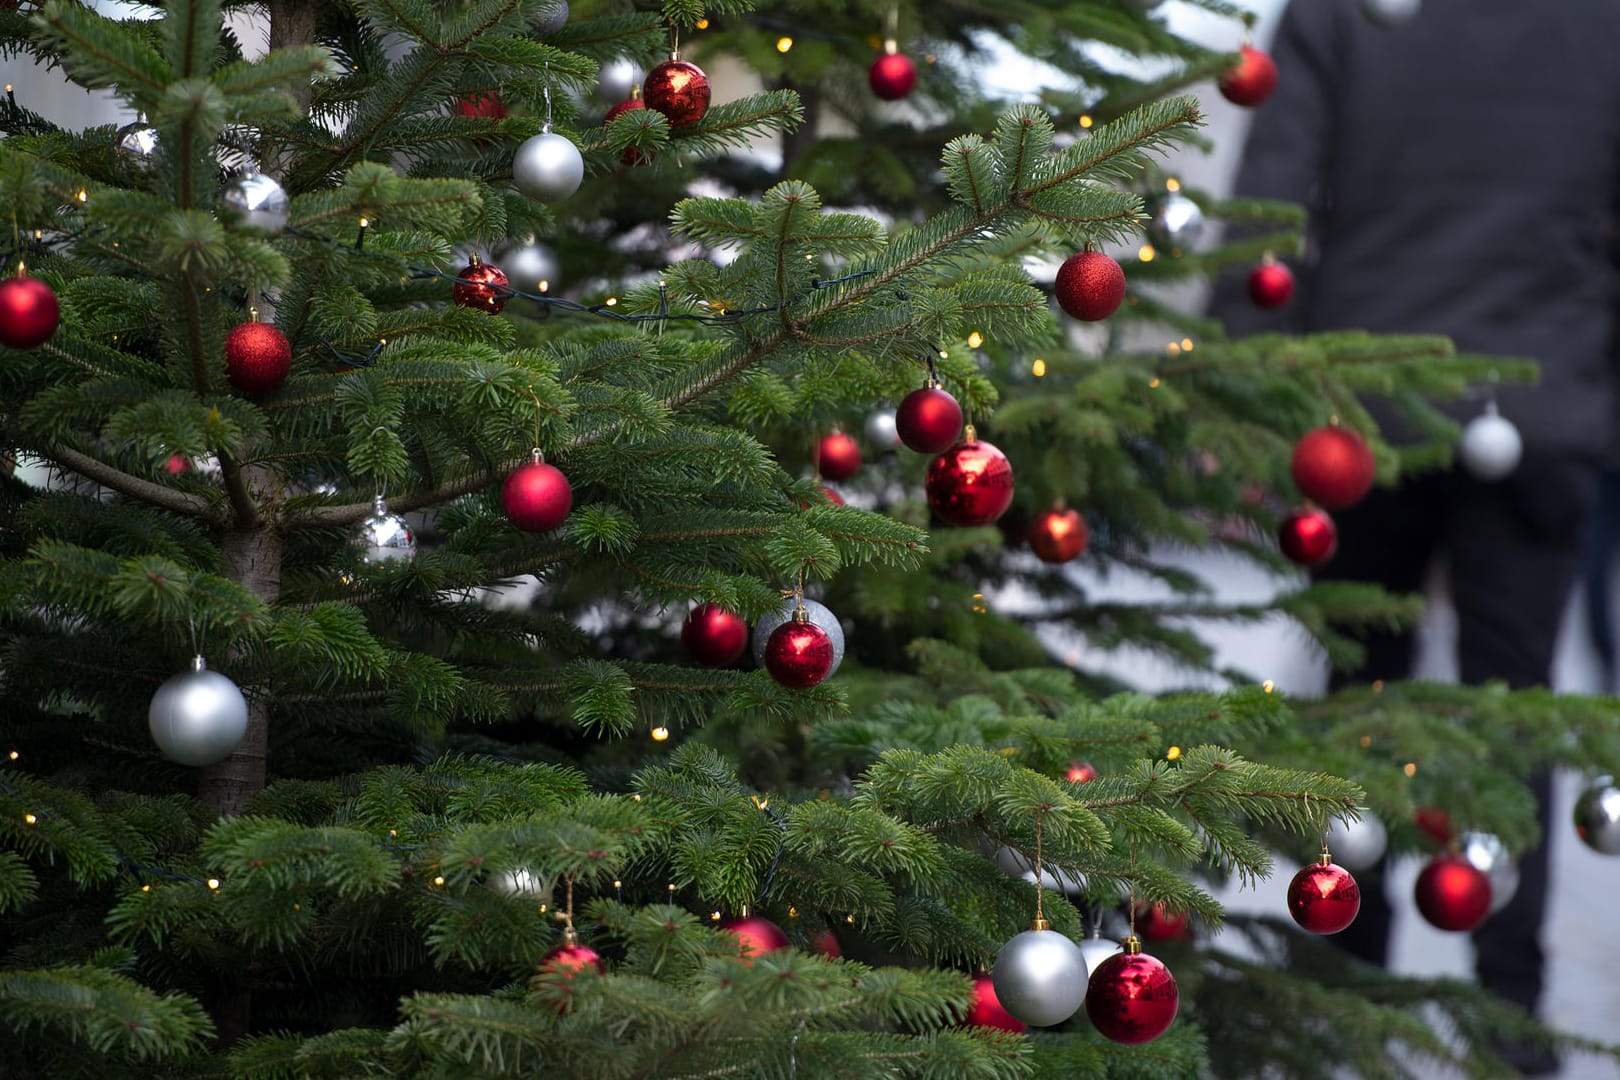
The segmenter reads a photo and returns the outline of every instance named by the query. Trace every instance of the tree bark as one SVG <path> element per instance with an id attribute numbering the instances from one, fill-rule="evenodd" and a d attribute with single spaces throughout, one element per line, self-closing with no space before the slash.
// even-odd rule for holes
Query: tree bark
<path id="1" fill-rule="evenodd" d="M 315 31 L 319 6 L 318 0 L 269 0 L 267 6 L 270 17 L 268 44 L 270 49 L 310 45 L 315 42 Z M 293 91 L 300 113 L 307 113 L 313 97 L 313 84 Z"/>
<path id="2" fill-rule="evenodd" d="M 778 89 L 790 89 L 798 92 L 803 112 L 803 123 L 796 129 L 783 132 L 781 138 L 782 160 L 780 178 L 786 178 L 793 164 L 818 138 L 820 103 L 820 95 L 812 88 L 799 86 L 784 77 L 778 84 Z"/>

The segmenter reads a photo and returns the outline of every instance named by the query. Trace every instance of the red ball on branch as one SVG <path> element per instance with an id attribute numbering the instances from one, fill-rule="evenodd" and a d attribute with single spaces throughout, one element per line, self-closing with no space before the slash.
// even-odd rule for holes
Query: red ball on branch
<path id="1" fill-rule="evenodd" d="M 607 124 L 618 117 L 632 111 L 645 110 L 646 104 L 642 97 L 640 87 L 635 87 L 632 92 L 632 96 L 612 106 L 606 114 L 603 123 Z M 625 149 L 621 158 L 622 162 L 627 165 L 648 164 L 653 158 L 653 152 L 649 150 L 639 150 L 633 146 Z"/>
<path id="2" fill-rule="evenodd" d="M 1269 260 L 1254 268 L 1248 277 L 1247 286 L 1248 295 L 1255 305 L 1264 309 L 1278 309 L 1288 304 L 1294 292 L 1295 278 L 1291 271 L 1284 263 Z"/>
<path id="3" fill-rule="evenodd" d="M 1237 63 L 1219 78 L 1218 87 L 1223 96 L 1235 104 L 1248 107 L 1258 106 L 1270 97 L 1277 82 L 1277 68 L 1271 57 L 1263 51 L 1246 45 L 1240 50 L 1240 57 Z"/>
<path id="4" fill-rule="evenodd" d="M 942 519 L 956 526 L 976 526 L 989 524 L 1001 516 L 1011 504 L 1014 492 L 1014 480 L 1012 468 L 1006 456 L 993 444 L 978 441 L 970 426 L 965 433 L 966 439 L 936 457 L 930 464 L 925 477 L 925 490 L 930 507 Z"/>
<path id="5" fill-rule="evenodd" d="M 1489 878 L 1462 855 L 1447 852 L 1436 855 L 1420 873 L 1414 886 L 1414 896 L 1418 909 L 1425 919 L 1439 929 L 1450 931 L 1470 931 L 1482 923 L 1489 913 L 1492 892 Z"/>
<path id="6" fill-rule="evenodd" d="M 764 666 L 775 681 L 788 688 L 805 689 L 821 683 L 832 670 L 835 652 L 831 639 L 825 630 L 813 622 L 795 617 L 777 627 L 768 638 L 764 652 Z"/>
<path id="7" fill-rule="evenodd" d="M 729 919 L 721 923 L 721 929 L 737 938 L 742 946 L 742 952 L 746 961 L 751 961 L 754 957 L 789 948 L 790 942 L 784 931 L 772 921 L 756 915 Z"/>
<path id="8" fill-rule="evenodd" d="M 749 625 L 737 615 L 716 604 L 705 602 L 694 607 L 683 624 L 681 638 L 688 654 L 697 663 L 713 667 L 725 667 L 735 662 L 747 647 L 749 632 Z"/>
<path id="9" fill-rule="evenodd" d="M 1138 906 L 1135 921 L 1135 930 L 1142 940 L 1154 942 L 1185 939 L 1190 937 L 1188 912 L 1168 908 L 1165 902 L 1159 901 L 1150 905 L 1144 904 Z"/>
<path id="10" fill-rule="evenodd" d="M 1287 901 L 1290 914 L 1301 927 L 1315 934 L 1333 934 L 1345 929 L 1355 918 L 1360 909 L 1361 896 L 1358 884 L 1347 869 L 1329 862 L 1319 862 L 1304 867 L 1296 873 L 1288 888 Z"/>
<path id="11" fill-rule="evenodd" d="M 706 74 L 693 63 L 672 58 L 656 66 L 646 76 L 643 86 L 643 97 L 645 106 L 661 113 L 667 118 L 671 127 L 680 127 L 695 124 L 703 118 L 710 104 L 711 88 Z"/>
<path id="12" fill-rule="evenodd" d="M 1119 308 L 1126 295 L 1126 279 L 1118 262 L 1104 253 L 1087 250 L 1070 256 L 1061 266 L 1056 276 L 1054 293 L 1060 307 L 1072 317 L 1084 321 L 1100 321 L 1108 318 Z"/>
<path id="13" fill-rule="evenodd" d="M 861 454 L 858 442 L 842 430 L 836 430 L 820 438 L 814 450 L 812 457 L 822 477 L 835 481 L 846 480 L 855 474 L 861 463 Z"/>
<path id="14" fill-rule="evenodd" d="M 1294 447 L 1291 465 L 1292 475 L 1299 490 L 1306 497 L 1331 510 L 1345 510 L 1362 500 L 1371 488 L 1375 478 L 1376 463 L 1370 447 L 1360 435 L 1344 427 L 1327 426 L 1314 429 L 1303 436 Z"/>
<path id="15" fill-rule="evenodd" d="M 1329 561 L 1336 551 L 1337 537 L 1336 527 L 1329 515 L 1313 506 L 1295 510 L 1282 520 L 1278 532 L 1279 547 L 1288 559 L 1298 565 L 1306 567 L 1316 567 Z"/>
<path id="16" fill-rule="evenodd" d="M 1053 508 L 1036 515 L 1029 528 L 1027 540 L 1032 550 L 1042 561 L 1053 564 L 1062 564 L 1075 559 L 1085 551 L 1089 540 L 1089 531 L 1083 517 L 1073 509 Z"/>
<path id="17" fill-rule="evenodd" d="M 990 975 L 981 972 L 973 977 L 973 1000 L 964 1019 L 968 1025 L 1016 1033 L 1027 1032 L 1027 1025 L 1006 1011 L 1000 1004 Z"/>
<path id="18" fill-rule="evenodd" d="M 1425 806 L 1415 809 L 1413 820 L 1418 829 L 1441 846 L 1449 845 L 1456 834 L 1448 812 L 1443 808 L 1432 806 Z"/>
<path id="19" fill-rule="evenodd" d="M 507 275 L 497 266 L 482 261 L 474 257 L 470 264 L 460 271 L 452 289 L 453 300 L 459 306 L 473 308 L 495 314 L 502 311 L 509 296 Z"/>
<path id="20" fill-rule="evenodd" d="M 886 51 L 875 59 L 869 69 L 869 84 L 874 94 L 882 100 L 893 101 L 907 97 L 915 87 L 918 76 L 916 66 L 910 58 L 899 52 Z"/>
<path id="21" fill-rule="evenodd" d="M 843 954 L 840 942 L 831 929 L 823 928 L 815 933 L 809 940 L 809 949 L 816 954 L 831 958 L 841 958 Z"/>
<path id="22" fill-rule="evenodd" d="M 1065 773 L 1065 779 L 1072 784 L 1088 783 L 1096 779 L 1099 774 L 1097 770 L 1090 762 L 1080 761 L 1071 762 Z"/>
<path id="23" fill-rule="evenodd" d="M 281 331 L 271 324 L 258 321 L 255 315 L 250 321 L 239 324 L 226 335 L 224 351 L 227 380 L 237 389 L 247 394 L 262 394 L 272 392 L 280 386 L 290 372 L 292 353 L 289 341 Z"/>
<path id="24" fill-rule="evenodd" d="M 940 453 L 956 442 L 963 425 L 963 411 L 953 395 L 935 385 L 927 385 L 908 394 L 896 409 L 896 428 L 902 443 L 912 450 L 921 453 Z"/>
<path id="25" fill-rule="evenodd" d="M 1140 944 L 1133 937 L 1125 942 L 1127 951 L 1108 957 L 1091 974 L 1085 1000 L 1086 1015 L 1100 1034 L 1117 1043 L 1135 1045 L 1149 1042 L 1163 1034 L 1174 1021 L 1179 1006 L 1179 992 L 1173 977 L 1162 961 L 1139 951 Z"/>
<path id="26" fill-rule="evenodd" d="M 471 93 L 463 95 L 455 102 L 454 111 L 460 116 L 474 118 L 504 119 L 508 116 L 508 110 L 496 92 L 487 93 Z"/>
<path id="27" fill-rule="evenodd" d="M 530 532 L 545 532 L 556 528 L 565 520 L 572 507 L 572 488 L 566 476 L 557 468 L 543 461 L 537 451 L 532 460 L 514 470 L 504 482 L 501 495 L 503 511 L 508 520 L 520 529 Z"/>
<path id="28" fill-rule="evenodd" d="M 59 302 L 53 290 L 43 281 L 20 272 L 0 283 L 0 344 L 16 349 L 34 348 L 50 338 L 59 324 L 60 314 Z"/>

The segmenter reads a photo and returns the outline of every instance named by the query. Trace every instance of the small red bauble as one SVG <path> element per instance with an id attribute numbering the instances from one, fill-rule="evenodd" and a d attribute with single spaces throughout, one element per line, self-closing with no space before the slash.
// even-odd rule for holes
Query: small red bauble
<path id="1" fill-rule="evenodd" d="M 927 499 L 935 514 L 951 524 L 961 526 L 978 526 L 992 523 L 1005 512 L 1013 500 L 1014 478 L 1010 462 L 994 444 L 977 441 L 970 426 L 966 439 L 938 456 L 930 464 L 924 481 Z"/>
<path id="2" fill-rule="evenodd" d="M 1362 902 L 1358 884 L 1348 870 L 1328 862 L 1318 862 L 1302 868 L 1290 882 L 1287 895 L 1288 908 L 1295 921 L 1305 930 L 1318 934 L 1333 934 L 1345 929 L 1355 918 Z"/>
<path id="3" fill-rule="evenodd" d="M 764 654 L 764 665 L 773 679 L 783 686 L 798 689 L 813 687 L 823 681 L 831 671 L 834 658 L 834 649 L 828 633 L 813 622 L 792 619 L 777 627 L 768 638 Z"/>
<path id="4" fill-rule="evenodd" d="M 472 93 L 461 97 L 455 102 L 454 111 L 460 116 L 478 118 L 503 119 L 508 116 L 508 109 L 496 93 Z"/>
<path id="5" fill-rule="evenodd" d="M 1125 298 L 1126 282 L 1122 268 L 1114 259 L 1100 252 L 1084 251 L 1067 258 L 1057 273 L 1054 292 L 1060 307 L 1072 317 L 1084 321 L 1098 321 L 1106 319 L 1117 310 Z"/>
<path id="6" fill-rule="evenodd" d="M 255 320 L 239 324 L 228 333 L 225 342 L 225 364 L 228 381 L 238 390 L 251 394 L 268 393 L 278 388 L 290 372 L 292 353 L 289 341 L 282 332 L 273 325 Z"/>
<path id="7" fill-rule="evenodd" d="M 1139 906 L 1136 913 L 1135 930 L 1142 940 L 1155 942 L 1182 939 L 1190 937 L 1188 912 L 1169 909 L 1163 900 L 1152 904 Z"/>
<path id="8" fill-rule="evenodd" d="M 832 930 L 824 928 L 810 937 L 809 949 L 817 954 L 830 958 L 841 958 L 843 954 L 840 942 Z"/>
<path id="9" fill-rule="evenodd" d="M 647 107 L 638 87 L 634 89 L 631 97 L 616 104 L 609 109 L 603 121 L 604 126 L 619 116 L 632 111 L 643 110 Z M 649 163 L 653 157 L 651 150 L 639 150 L 631 146 L 624 151 L 621 160 L 625 165 L 633 165 Z"/>
<path id="10" fill-rule="evenodd" d="M 845 500 L 839 492 L 823 483 L 822 485 L 818 485 L 820 492 L 826 501 L 834 505 L 842 506 L 847 505 Z"/>
<path id="11" fill-rule="evenodd" d="M 1316 567 L 1330 560 L 1336 551 L 1337 537 L 1336 526 L 1326 512 L 1306 506 L 1292 512 L 1280 524 L 1278 534 L 1279 547 L 1288 559 L 1298 565 L 1306 567 Z"/>
<path id="12" fill-rule="evenodd" d="M 1417 828 L 1439 844 L 1448 845 L 1455 835 L 1454 830 L 1447 811 L 1440 807 L 1426 806 L 1417 809 L 1414 813 L 1414 823 Z"/>
<path id="13" fill-rule="evenodd" d="M 1482 923 L 1489 913 L 1491 898 L 1491 886 L 1488 877 L 1462 855 L 1448 852 L 1439 854 L 1426 865 L 1417 878 L 1414 893 L 1417 906 L 1426 920 L 1439 929 L 1451 931 L 1470 931 Z"/>
<path id="14" fill-rule="evenodd" d="M 1264 309 L 1276 309 L 1285 306 L 1291 300 L 1295 286 L 1295 279 L 1290 269 L 1283 262 L 1267 261 L 1258 266 L 1250 273 L 1247 283 L 1248 296 L 1255 305 Z"/>
<path id="15" fill-rule="evenodd" d="M 1089 538 L 1089 532 L 1085 522 L 1079 513 L 1071 509 L 1054 509 L 1037 514 L 1029 528 L 1027 539 L 1032 551 L 1045 563 L 1060 564 L 1073 560 L 1085 551 Z"/>
<path id="16" fill-rule="evenodd" d="M 540 972 L 560 972 L 570 975 L 586 967 L 592 967 L 599 973 L 605 973 L 605 966 L 599 954 L 593 949 L 573 939 L 555 947 L 543 957 L 539 964 Z"/>
<path id="17" fill-rule="evenodd" d="M 1223 96 L 1235 104 L 1251 107 L 1260 105 L 1271 95 L 1277 80 L 1277 71 L 1275 63 L 1267 53 L 1246 45 L 1241 48 L 1239 62 L 1220 77 L 1218 87 Z"/>
<path id="18" fill-rule="evenodd" d="M 164 469 L 169 475 L 176 476 L 189 471 L 191 464 L 189 458 L 182 454 L 177 453 L 170 456 L 165 462 Z"/>
<path id="19" fill-rule="evenodd" d="M 1358 433 L 1342 427 L 1328 426 L 1314 429 L 1300 439 L 1293 450 L 1291 471 L 1297 487 L 1304 496 L 1331 510 L 1344 510 L 1358 503 L 1371 488 L 1375 478 L 1376 464 L 1371 449 Z"/>
<path id="20" fill-rule="evenodd" d="M 1027 1025 L 1006 1011 L 1000 1004 L 990 974 L 980 973 L 973 977 L 973 1000 L 964 1019 L 968 1025 L 1016 1033 L 1027 1032 Z"/>
<path id="21" fill-rule="evenodd" d="M 667 118 L 671 127 L 681 127 L 697 123 L 705 114 L 710 104 L 711 90 L 707 76 L 699 67 L 686 61 L 671 59 L 656 66 L 647 74 L 643 87 L 645 106 L 661 113 Z"/>
<path id="22" fill-rule="evenodd" d="M 822 437 L 814 448 L 813 459 L 821 476 L 834 481 L 846 480 L 855 474 L 861 463 L 861 452 L 856 439 L 841 431 L 834 431 Z"/>
<path id="23" fill-rule="evenodd" d="M 688 654 L 694 661 L 707 666 L 722 667 L 732 664 L 740 657 L 748 643 L 749 625 L 737 615 L 713 603 L 703 603 L 693 608 L 683 624 L 681 638 Z"/>
<path id="24" fill-rule="evenodd" d="M 789 948 L 790 942 L 784 931 L 772 921 L 761 917 L 749 915 L 745 917 L 730 919 L 722 923 L 720 928 L 736 937 L 742 945 L 743 956 L 748 960 L 764 954 Z"/>
<path id="25" fill-rule="evenodd" d="M 874 94 L 881 99 L 888 101 L 900 100 L 908 96 L 915 87 L 918 75 L 915 65 L 906 55 L 896 52 L 885 52 L 874 60 L 869 70 L 869 84 Z"/>
<path id="26" fill-rule="evenodd" d="M 1126 939 L 1127 951 L 1108 957 L 1091 974 L 1085 999 L 1087 1016 L 1098 1032 L 1114 1042 L 1131 1045 L 1149 1042 L 1163 1034 L 1174 1021 L 1179 1006 L 1179 991 L 1169 970 L 1161 961 L 1139 951 L 1140 945 L 1133 939 Z"/>
<path id="27" fill-rule="evenodd" d="M 46 283 L 36 278 L 20 275 L 0 282 L 0 344 L 16 349 L 32 348 L 49 339 L 59 324 L 60 310 L 57 296 Z"/>
<path id="28" fill-rule="evenodd" d="M 452 290 L 453 300 L 457 305 L 486 311 L 493 314 L 502 311 L 508 299 L 508 277 L 499 267 L 475 259 L 460 272 Z"/>
<path id="29" fill-rule="evenodd" d="M 1090 762 L 1077 761 L 1071 763 L 1065 773 L 1065 779 L 1072 784 L 1088 783 L 1096 779 L 1099 775 L 1096 769 Z"/>
<path id="30" fill-rule="evenodd" d="M 557 468 L 543 461 L 537 451 L 532 461 L 512 471 L 504 483 L 501 494 L 503 510 L 509 521 L 520 529 L 530 532 L 546 532 L 562 524 L 572 507 L 572 490 L 566 476 Z"/>
<path id="31" fill-rule="evenodd" d="M 921 453 L 941 453 L 957 441 L 963 426 L 962 409 L 954 396 L 936 386 L 925 386 L 908 394 L 901 402 L 896 411 L 896 428 L 902 443 L 912 450 Z"/>

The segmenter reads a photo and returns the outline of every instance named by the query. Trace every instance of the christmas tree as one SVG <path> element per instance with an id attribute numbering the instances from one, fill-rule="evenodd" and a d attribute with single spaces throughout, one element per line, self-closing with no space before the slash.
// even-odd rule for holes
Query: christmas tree
<path id="1" fill-rule="evenodd" d="M 1066 625 L 1100 648 L 1129 642 L 1208 670 L 1213 652 L 1178 620 L 1291 615 L 1340 663 L 1356 659 L 1355 627 L 1412 618 L 1416 602 L 1371 588 L 1303 584 L 1266 607 L 1221 607 L 1162 555 L 1166 544 L 1224 547 L 1279 570 L 1322 557 L 1332 522 L 1293 510 L 1296 481 L 1319 501 L 1449 458 L 1456 428 L 1425 401 L 1525 367 L 1456 353 L 1445 340 L 1344 334 L 1230 340 L 1152 286 L 1254 266 L 1266 303 L 1287 291 L 1273 261 L 1298 246 L 1299 209 L 1184 192 L 1156 154 L 1202 137 L 1188 84 L 1252 61 L 1176 38 L 1146 4 L 1026 2 L 983 11 L 931 6 L 529 0 L 176 3 L 125 21 L 55 0 L 0 12 L 5 45 L 125 103 L 129 125 L 62 130 L 30 110 L 27 85 L 1 106 L 0 190 L 12 212 L 11 275 L 0 288 L 0 421 L 21 465 L 1 486 L 0 1016 L 17 1076 L 1134 1076 L 1395 1073 L 1390 1056 L 1500 1070 L 1489 1037 L 1540 1029 L 1478 989 L 1359 968 L 1285 919 L 1244 921 L 1234 949 L 1208 884 L 1271 874 L 1278 853 L 1310 863 L 1324 831 L 1377 814 L 1394 850 L 1421 850 L 1420 805 L 1520 850 L 1536 838 L 1525 776 L 1552 763 L 1620 767 L 1614 704 L 1525 692 L 1391 684 L 1293 704 L 1245 672 L 1222 672 L 1229 689 L 1153 697 L 1048 655 L 1039 630 Z M 1088 603 L 1059 567 L 1080 556 L 1158 576 L 1182 599 L 1153 607 Z M 974 80 L 983 49 L 1012 49 L 1057 73 L 1013 102 Z M 1398 450 L 1383 443 L 1357 394 L 1394 391 L 1432 438 Z M 1300 438 L 1350 443 L 1354 476 L 1291 472 Z M 1095 934 L 1115 911 L 1171 933 L 1130 957 Z M 702 69 L 740 62 L 765 88 L 717 102 Z M 1107 69 L 1087 43 L 1170 64 L 1151 81 Z M 1195 243 L 1204 214 L 1257 230 L 1219 248 Z M 1341 914 L 1328 892 L 1296 917 L 1320 931 Z M 986 597 L 1016 585 L 1030 602 L 1000 611 Z"/>

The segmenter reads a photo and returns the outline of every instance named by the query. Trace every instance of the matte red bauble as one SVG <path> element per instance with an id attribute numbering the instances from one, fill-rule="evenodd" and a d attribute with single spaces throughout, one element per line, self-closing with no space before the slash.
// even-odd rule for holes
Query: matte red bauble
<path id="1" fill-rule="evenodd" d="M 242 393 L 257 394 L 268 393 L 278 388 L 290 372 L 292 353 L 289 341 L 281 331 L 271 324 L 250 320 L 236 326 L 227 335 L 225 341 L 225 364 L 228 381 Z"/>
<path id="2" fill-rule="evenodd" d="M 885 52 L 874 60 L 869 70 L 869 84 L 874 94 L 882 100 L 893 101 L 907 97 L 915 87 L 918 75 L 915 65 L 906 55 L 896 52 Z"/>
<path id="3" fill-rule="evenodd" d="M 619 116 L 631 111 L 643 110 L 647 107 L 641 95 L 640 87 L 635 87 L 631 97 L 616 104 L 610 108 L 604 118 L 604 126 Z M 654 158 L 651 150 L 638 150 L 631 146 L 624 151 L 621 159 L 625 165 L 646 164 Z"/>
<path id="4" fill-rule="evenodd" d="M 1122 268 L 1114 259 L 1100 252 L 1085 251 L 1071 256 L 1061 266 L 1056 277 L 1054 292 L 1060 307 L 1072 317 L 1084 321 L 1099 321 L 1109 317 L 1117 310 L 1125 298 L 1126 282 Z"/>
<path id="5" fill-rule="evenodd" d="M 830 958 L 841 958 L 843 954 L 840 942 L 832 930 L 824 928 L 810 937 L 809 946 L 810 950 L 817 954 Z"/>
<path id="6" fill-rule="evenodd" d="M 835 431 L 821 437 L 812 456 L 821 477 L 835 481 L 846 480 L 855 474 L 861 463 L 861 454 L 858 442 L 845 432 Z"/>
<path id="7" fill-rule="evenodd" d="M 1189 917 L 1187 912 L 1169 909 L 1162 900 L 1149 905 L 1140 905 L 1136 911 L 1135 930 L 1142 940 L 1155 942 L 1189 938 Z"/>
<path id="8" fill-rule="evenodd" d="M 1179 1006 L 1179 991 L 1169 970 L 1160 960 L 1139 951 L 1141 945 L 1134 939 L 1126 939 L 1126 951 L 1107 957 L 1091 974 L 1085 999 L 1087 1016 L 1098 1032 L 1114 1042 L 1131 1045 L 1149 1042 L 1163 1034 L 1174 1021 Z"/>
<path id="9" fill-rule="evenodd" d="M 1001 1005 L 996 995 L 992 979 L 987 973 L 979 973 L 973 977 L 973 1000 L 965 1017 L 966 1024 L 1015 1033 L 1022 1033 L 1028 1030 L 1027 1025 L 1006 1011 Z"/>
<path id="10" fill-rule="evenodd" d="M 60 310 L 57 296 L 47 284 L 36 278 L 18 275 L 0 282 L 0 344 L 16 349 L 32 348 L 49 339 L 59 324 Z"/>
<path id="11" fill-rule="evenodd" d="M 455 102 L 454 110 L 459 116 L 481 118 L 502 119 L 508 117 L 508 109 L 496 93 L 473 93 L 461 97 Z"/>
<path id="12" fill-rule="evenodd" d="M 977 526 L 991 523 L 1001 516 L 1011 504 L 1014 492 L 1014 479 L 1010 462 L 994 444 L 977 441 L 969 427 L 966 441 L 957 444 L 934 459 L 927 470 L 925 488 L 928 502 L 935 513 L 950 524 L 961 526 Z"/>
<path id="13" fill-rule="evenodd" d="M 166 461 L 164 467 L 165 472 L 172 476 L 177 476 L 190 470 L 191 466 L 190 459 L 184 455 L 176 453 L 170 456 Z"/>
<path id="14" fill-rule="evenodd" d="M 503 510 L 509 521 L 520 529 L 530 532 L 546 532 L 562 524 L 572 507 L 572 490 L 566 476 L 557 468 L 543 461 L 537 452 L 532 461 L 514 470 L 504 482 L 501 495 Z"/>
<path id="15" fill-rule="evenodd" d="M 775 681 L 788 688 L 803 689 L 815 686 L 824 680 L 831 671 L 834 660 L 834 647 L 828 633 L 813 622 L 792 619 L 777 627 L 768 638 L 764 653 L 764 666 Z"/>
<path id="16" fill-rule="evenodd" d="M 834 489 L 824 484 L 818 486 L 820 492 L 826 501 L 834 505 L 842 506 L 847 505 L 845 499 Z"/>
<path id="17" fill-rule="evenodd" d="M 1032 551 L 1045 563 L 1060 564 L 1073 560 L 1085 551 L 1089 538 L 1089 532 L 1085 522 L 1079 513 L 1071 509 L 1054 509 L 1037 514 L 1029 528 L 1027 539 Z"/>
<path id="18" fill-rule="evenodd" d="M 1446 852 L 1435 856 L 1423 869 L 1416 880 L 1414 895 L 1419 910 L 1426 920 L 1439 929 L 1451 931 L 1470 931 L 1482 923 L 1489 913 L 1491 898 L 1491 885 L 1487 876 L 1462 855 Z"/>
<path id="19" fill-rule="evenodd" d="M 645 106 L 664 114 L 672 128 L 696 124 L 705 115 L 710 103 L 711 89 L 707 76 L 699 67 L 686 61 L 672 59 L 656 66 L 647 74 L 643 87 Z"/>
<path id="20" fill-rule="evenodd" d="M 1328 862 L 1318 862 L 1299 869 L 1290 883 L 1287 895 L 1288 908 L 1295 921 L 1305 930 L 1318 934 L 1333 934 L 1345 929 L 1355 918 L 1362 902 L 1358 884 L 1348 870 Z"/>
<path id="21" fill-rule="evenodd" d="M 1098 770 L 1089 762 L 1077 761 L 1071 763 L 1065 773 L 1065 778 L 1070 784 L 1088 783 L 1098 778 Z"/>
<path id="22" fill-rule="evenodd" d="M 1255 305 L 1264 309 L 1276 309 L 1285 306 L 1291 300 L 1295 286 L 1294 275 L 1286 265 L 1276 261 L 1267 261 L 1258 266 L 1250 273 L 1247 283 L 1248 296 Z"/>
<path id="23" fill-rule="evenodd" d="M 486 311 L 492 314 L 502 311 L 508 299 L 508 277 L 499 267 L 475 259 L 460 272 L 452 290 L 453 300 L 457 305 Z"/>
<path id="24" fill-rule="evenodd" d="M 1262 103 L 1271 95 L 1277 80 L 1277 71 L 1275 63 L 1267 53 L 1246 45 L 1241 49 L 1239 62 L 1221 76 L 1218 82 L 1219 90 L 1229 101 L 1242 106 L 1253 107 Z"/>
<path id="25" fill-rule="evenodd" d="M 689 656 L 698 663 L 713 667 L 723 667 L 732 664 L 741 656 L 747 645 L 749 634 L 749 625 L 737 615 L 714 603 L 702 603 L 692 609 L 682 627 L 681 638 Z"/>
<path id="26" fill-rule="evenodd" d="M 1278 532 L 1279 547 L 1288 559 L 1298 565 L 1306 567 L 1316 567 L 1329 561 L 1336 551 L 1337 537 L 1336 526 L 1326 512 L 1310 507 L 1305 507 L 1292 512 L 1281 522 Z"/>
<path id="27" fill-rule="evenodd" d="M 1442 808 L 1431 806 L 1424 806 L 1415 810 L 1413 820 L 1417 828 L 1439 844 L 1448 845 L 1456 834 L 1447 811 Z"/>
<path id="28" fill-rule="evenodd" d="M 1344 510 L 1358 503 L 1371 488 L 1375 477 L 1376 465 L 1371 449 L 1358 433 L 1342 427 L 1328 426 L 1314 429 L 1303 436 L 1294 448 L 1290 470 L 1297 486 L 1304 496 L 1331 510 Z"/>
<path id="29" fill-rule="evenodd" d="M 896 410 L 896 429 L 903 444 L 912 450 L 921 453 L 940 453 L 956 442 L 963 427 L 963 412 L 957 400 L 948 392 L 935 386 L 926 386 L 913 391 L 904 398 Z"/>
<path id="30" fill-rule="evenodd" d="M 744 957 L 749 960 L 760 955 L 788 948 L 790 943 L 786 934 L 779 926 L 764 917 L 752 916 L 729 919 L 721 923 L 720 929 L 733 935 L 741 942 Z"/>

